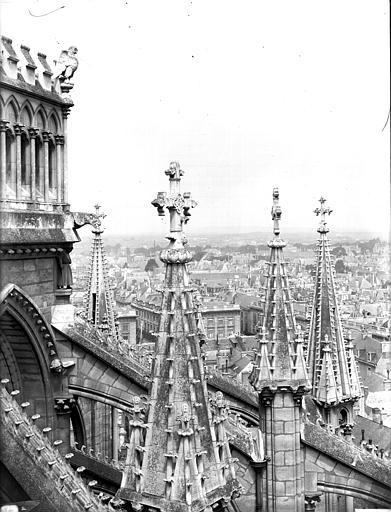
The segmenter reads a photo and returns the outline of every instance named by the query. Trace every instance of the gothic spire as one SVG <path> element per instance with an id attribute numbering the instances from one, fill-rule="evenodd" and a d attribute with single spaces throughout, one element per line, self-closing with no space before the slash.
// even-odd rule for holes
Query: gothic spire
<path id="1" fill-rule="evenodd" d="M 267 388 L 274 389 L 279 386 L 285 385 L 293 389 L 300 387 L 307 389 L 309 385 L 307 375 L 302 345 L 302 334 L 296 326 L 290 295 L 286 265 L 283 254 L 283 248 L 287 245 L 280 237 L 280 221 L 282 212 L 279 203 L 279 192 L 276 187 L 273 191 L 273 199 L 272 216 L 274 237 L 268 244 L 271 250 L 269 263 L 267 261 L 265 310 L 261 332 L 259 338 L 259 349 L 252 374 L 250 379 L 256 390 L 260 391 Z"/>
<path id="2" fill-rule="evenodd" d="M 126 469 L 118 496 L 130 503 L 133 510 L 156 510 L 182 512 L 200 511 L 221 506 L 237 494 L 239 488 L 234 469 L 224 425 L 226 417 L 223 396 L 216 396 L 210 409 L 200 348 L 199 324 L 198 311 L 193 289 L 190 285 L 186 264 L 193 258 L 186 246 L 187 241 L 182 229 L 190 216 L 190 209 L 196 206 L 189 193 L 180 194 L 180 183 L 183 172 L 178 163 L 172 162 L 166 173 L 170 183 L 170 193 L 159 192 L 157 197 L 152 203 L 157 209 L 159 215 L 164 215 L 166 208 L 169 212 L 170 220 L 169 246 L 161 252 L 160 257 L 165 265 L 165 278 L 162 294 L 162 313 L 156 344 L 155 357 L 152 373 L 152 384 L 148 407 L 144 412 L 144 419 L 142 424 L 139 406 L 135 412 L 137 416 L 131 423 L 131 440 L 136 440 L 130 446 Z"/>
<path id="3" fill-rule="evenodd" d="M 316 208 L 314 212 L 320 219 L 317 255 L 315 285 L 309 334 L 307 357 L 307 363 L 312 387 L 312 396 L 321 404 L 328 407 L 350 400 L 356 400 L 360 395 L 360 384 L 357 366 L 351 348 L 351 344 L 344 336 L 336 295 L 334 278 L 335 272 L 330 253 L 329 240 L 327 236 L 329 230 L 326 220 L 326 216 L 331 214 L 332 210 L 324 206 L 325 200 L 322 196 L 320 200 L 320 208 Z"/>
<path id="4" fill-rule="evenodd" d="M 119 334 L 118 327 L 115 316 L 114 301 L 108 274 L 108 270 L 105 251 L 102 238 L 103 229 L 101 221 L 106 215 L 100 212 L 100 207 L 97 203 L 95 206 L 95 220 L 92 232 L 94 235 L 91 252 L 87 286 L 87 291 L 85 297 L 84 315 L 87 321 L 112 338 L 114 342 L 119 342 Z"/>

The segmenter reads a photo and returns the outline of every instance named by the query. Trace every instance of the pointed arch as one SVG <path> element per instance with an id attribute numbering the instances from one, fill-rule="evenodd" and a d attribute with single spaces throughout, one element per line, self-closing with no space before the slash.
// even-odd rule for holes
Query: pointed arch
<path id="1" fill-rule="evenodd" d="M 49 154 L 49 171 L 48 169 L 49 175 L 49 190 L 53 192 L 57 185 L 57 162 L 56 147 L 53 135 L 52 135 L 49 141 L 49 148 L 48 146 Z"/>
<path id="2" fill-rule="evenodd" d="M 70 442 L 71 446 L 78 445 L 79 449 L 84 445 L 86 445 L 86 431 L 84 419 L 81 410 L 80 405 L 76 402 L 75 406 L 72 409 L 70 420 L 70 426 L 71 426 L 70 430 L 71 438 Z"/>
<path id="3" fill-rule="evenodd" d="M 42 134 L 38 133 L 35 140 L 35 184 L 36 192 L 39 197 L 43 195 L 44 187 L 44 155 Z"/>
<path id="4" fill-rule="evenodd" d="M 1 96 L 0 97 L 0 119 L 2 119 L 3 121 L 5 114 L 5 102 Z"/>
<path id="5" fill-rule="evenodd" d="M 27 126 L 29 125 L 25 125 L 25 128 L 22 134 L 21 139 L 21 185 L 25 187 L 30 185 L 31 177 L 31 153 L 30 146 L 31 142 L 28 131 Z"/>
<path id="6" fill-rule="evenodd" d="M 10 380 L 10 387 L 17 385 L 20 392 L 21 400 L 30 402 L 35 413 L 40 414 L 44 423 L 53 415 L 53 392 L 50 374 L 58 368 L 62 368 L 56 350 L 54 334 L 51 327 L 36 304 L 21 288 L 13 284 L 9 284 L 0 292 L 0 322 L 1 342 L 0 346 L 2 375 Z"/>
<path id="7" fill-rule="evenodd" d="M 61 363 L 55 345 L 55 337 L 52 328 L 39 308 L 28 294 L 18 286 L 12 283 L 8 283 L 0 293 L 0 316 L 7 310 L 10 314 L 21 319 L 24 327 L 33 333 L 36 340 L 40 347 L 39 352 L 42 353 L 42 361 L 46 361 L 46 365 L 50 371 L 58 371 L 57 366 L 57 361 Z"/>
<path id="8" fill-rule="evenodd" d="M 34 116 L 34 125 L 38 128 L 42 130 L 46 130 L 47 124 L 47 115 L 45 109 L 40 105 L 37 109 Z"/>
<path id="9" fill-rule="evenodd" d="M 349 423 L 351 419 L 350 416 L 349 411 L 347 407 L 341 407 L 339 411 L 338 418 L 340 426 L 341 425 L 345 425 Z"/>
<path id="10" fill-rule="evenodd" d="M 17 123 L 19 119 L 20 108 L 18 103 L 15 97 L 12 95 L 7 101 L 6 103 L 5 110 L 6 119 L 11 123 Z"/>
<path id="11" fill-rule="evenodd" d="M 33 119 L 34 115 L 33 113 L 33 109 L 29 100 L 25 100 L 21 107 L 20 121 L 22 125 L 24 125 L 26 129 L 32 126 L 33 126 Z"/>
<path id="12" fill-rule="evenodd" d="M 48 119 L 49 119 L 48 124 L 48 130 L 55 135 L 56 134 L 58 134 L 61 130 L 61 123 L 59 118 L 57 114 L 53 109 L 49 114 Z"/>
<path id="13" fill-rule="evenodd" d="M 6 132 L 5 148 L 6 158 L 6 183 L 7 191 L 6 193 L 8 197 L 14 197 L 16 189 L 16 141 L 14 132 L 12 128 L 8 126 Z"/>

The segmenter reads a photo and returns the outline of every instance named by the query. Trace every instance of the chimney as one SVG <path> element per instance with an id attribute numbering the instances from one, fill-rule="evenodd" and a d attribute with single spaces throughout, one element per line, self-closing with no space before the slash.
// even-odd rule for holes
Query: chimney
<path id="1" fill-rule="evenodd" d="M 383 380 L 383 383 L 384 391 L 391 391 L 391 382 L 390 373 L 390 369 L 387 368 L 387 378 Z"/>
<path id="2" fill-rule="evenodd" d="M 381 411 L 378 407 L 374 407 L 373 409 L 372 407 L 372 419 L 377 423 L 382 424 L 382 418 Z"/>

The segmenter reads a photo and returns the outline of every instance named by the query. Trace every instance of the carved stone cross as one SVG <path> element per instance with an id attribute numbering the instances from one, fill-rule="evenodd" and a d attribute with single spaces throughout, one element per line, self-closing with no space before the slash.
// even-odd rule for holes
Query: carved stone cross
<path id="1" fill-rule="evenodd" d="M 314 212 L 317 216 L 321 215 L 320 224 L 320 228 L 317 230 L 320 232 L 327 232 L 329 228 L 326 228 L 326 215 L 329 215 L 334 211 L 327 207 L 324 207 L 324 203 L 327 202 L 325 198 L 321 197 L 319 200 L 321 207 L 314 210 Z"/>
<path id="2" fill-rule="evenodd" d="M 181 176 L 185 173 L 181 170 L 179 162 L 171 162 L 169 168 L 165 173 L 169 178 L 170 185 L 169 194 L 165 192 L 158 192 L 157 198 L 151 204 L 157 208 L 159 216 L 165 216 L 165 208 L 170 212 L 170 233 L 178 234 L 182 232 L 182 225 L 187 223 L 191 214 L 190 213 L 190 208 L 194 208 L 197 204 L 194 200 L 191 199 L 191 194 L 188 192 L 183 193 L 183 196 L 180 192 L 180 186 Z"/>
<path id="3" fill-rule="evenodd" d="M 272 219 L 274 222 L 274 227 L 273 231 L 276 236 L 279 236 L 280 232 L 280 227 L 279 222 L 281 218 L 282 211 L 280 206 L 279 203 L 279 192 L 278 188 L 274 188 L 273 191 L 273 204 L 271 213 L 272 217 Z"/>

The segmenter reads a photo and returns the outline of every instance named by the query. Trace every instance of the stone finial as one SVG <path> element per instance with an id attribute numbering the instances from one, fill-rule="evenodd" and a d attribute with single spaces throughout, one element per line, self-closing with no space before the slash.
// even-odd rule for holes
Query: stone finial
<path id="1" fill-rule="evenodd" d="M 327 226 L 326 225 L 326 215 L 329 215 L 334 211 L 327 207 L 324 207 L 324 203 L 327 202 L 325 198 L 321 197 L 319 200 L 320 204 L 321 204 L 320 208 L 315 208 L 314 212 L 318 217 L 320 214 L 320 225 L 318 229 L 319 234 L 320 233 L 327 233 L 329 230 Z"/>
<path id="2" fill-rule="evenodd" d="M 169 167 L 170 168 L 165 171 L 166 176 L 170 176 L 170 180 L 180 180 L 182 175 L 184 175 L 184 171 L 180 168 L 180 166 L 179 162 L 171 162 Z"/>
<path id="3" fill-rule="evenodd" d="M 96 230 L 97 231 L 101 234 L 104 230 L 102 226 L 102 221 L 106 216 L 106 214 L 100 212 L 101 205 L 98 204 L 94 205 L 95 210 L 94 217 L 95 222 L 93 225 L 94 229 L 93 232 L 94 234 Z"/>
<path id="4" fill-rule="evenodd" d="M 272 219 L 274 224 L 273 227 L 274 239 L 268 243 L 269 247 L 279 247 L 283 248 L 286 244 L 280 237 L 280 223 L 282 212 L 281 207 L 279 203 L 279 189 L 274 187 L 273 192 L 273 204 L 271 212 Z"/>
<path id="5" fill-rule="evenodd" d="M 164 216 L 164 207 L 170 212 L 170 233 L 177 233 L 182 231 L 182 225 L 187 223 L 191 214 L 190 213 L 190 209 L 196 207 L 196 202 L 191 199 L 191 195 L 188 191 L 182 195 L 180 192 L 180 185 L 181 177 L 185 173 L 181 170 L 179 162 L 171 162 L 169 168 L 165 173 L 169 177 L 170 189 L 168 196 L 166 192 L 159 192 L 156 199 L 151 204 L 156 207 L 160 216 Z"/>
<path id="6" fill-rule="evenodd" d="M 191 261 L 192 256 L 190 252 L 184 249 L 184 245 L 188 242 L 183 232 L 183 224 L 187 223 L 191 214 L 190 209 L 196 207 L 196 202 L 191 199 L 191 194 L 188 192 L 181 194 L 180 187 L 181 176 L 184 174 L 178 162 L 171 162 L 169 169 L 164 172 L 169 177 L 170 189 L 168 194 L 165 192 L 159 192 L 156 199 L 152 201 L 152 205 L 157 208 L 159 216 L 165 216 L 165 209 L 169 210 L 170 218 L 170 233 L 166 238 L 171 242 L 167 249 L 163 250 L 160 256 L 161 260 L 166 263 L 186 263 Z"/>
<path id="7" fill-rule="evenodd" d="M 280 229 L 279 222 L 281 218 L 282 211 L 280 206 L 279 203 L 279 192 L 278 188 L 274 188 L 273 191 L 273 204 L 271 212 L 272 218 L 274 222 L 274 227 L 273 231 L 276 236 L 279 236 L 280 232 Z"/>

